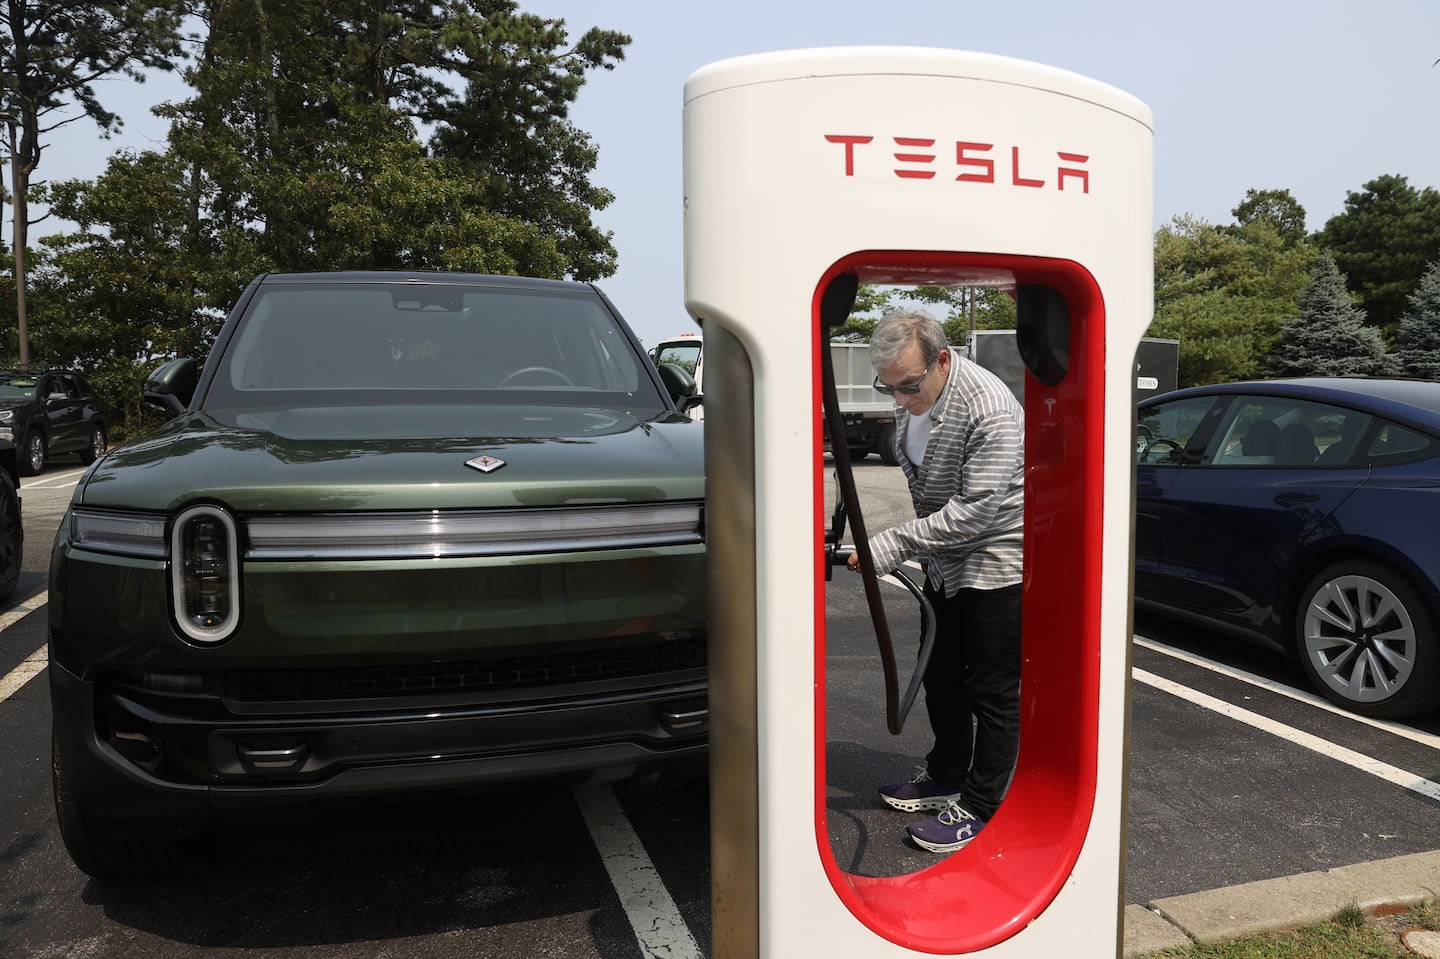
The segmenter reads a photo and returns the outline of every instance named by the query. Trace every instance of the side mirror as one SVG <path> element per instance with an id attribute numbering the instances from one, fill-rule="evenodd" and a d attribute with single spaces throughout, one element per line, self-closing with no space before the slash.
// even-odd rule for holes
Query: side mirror
<path id="1" fill-rule="evenodd" d="M 194 357 L 182 357 L 165 363 L 149 375 L 143 386 L 143 400 L 161 407 L 175 417 L 186 411 L 194 392 L 198 378 L 198 365 Z"/>
<path id="2" fill-rule="evenodd" d="M 703 394 L 698 393 L 696 384 L 693 378 L 684 368 L 672 363 L 664 363 L 657 367 L 663 384 L 673 402 L 681 412 L 685 412 L 699 405 L 703 399 Z"/>

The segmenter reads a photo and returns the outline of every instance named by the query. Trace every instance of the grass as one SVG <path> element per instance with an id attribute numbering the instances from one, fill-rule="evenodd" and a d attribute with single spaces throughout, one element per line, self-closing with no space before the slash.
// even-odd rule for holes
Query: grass
<path id="1" fill-rule="evenodd" d="M 1244 938 L 1222 943 L 1199 945 L 1153 953 L 1154 959 L 1414 959 L 1415 955 L 1403 945 L 1402 935 L 1413 928 L 1440 931 L 1440 904 L 1432 900 L 1410 909 L 1366 911 L 1355 905 L 1344 907 L 1326 922 L 1314 927 Z"/>

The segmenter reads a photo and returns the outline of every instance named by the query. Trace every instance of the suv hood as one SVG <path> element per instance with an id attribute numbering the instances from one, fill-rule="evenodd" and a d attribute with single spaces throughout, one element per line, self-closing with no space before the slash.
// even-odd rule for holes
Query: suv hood
<path id="1" fill-rule="evenodd" d="M 546 406 L 398 405 L 357 407 L 321 407 L 229 414 L 188 414 L 149 435 L 113 450 L 95 464 L 75 493 L 75 505 L 168 512 L 195 501 L 219 502 L 238 512 L 318 512 L 388 510 L 504 508 L 703 499 L 703 425 L 673 414 L 647 421 L 621 410 Z M 482 454 L 505 462 L 489 473 L 465 465 Z M 577 457 L 576 445 L 592 447 Z"/>

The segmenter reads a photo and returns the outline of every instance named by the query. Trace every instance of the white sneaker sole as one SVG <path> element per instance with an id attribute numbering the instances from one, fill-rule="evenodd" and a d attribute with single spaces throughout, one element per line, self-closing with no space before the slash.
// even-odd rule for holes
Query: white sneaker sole
<path id="1" fill-rule="evenodd" d="M 957 851 L 969 843 L 974 837 L 970 837 L 954 843 L 935 843 L 920 838 L 912 833 L 911 838 L 917 845 L 931 852 L 940 853 L 947 853 Z"/>
<path id="2" fill-rule="evenodd" d="M 952 800 L 959 802 L 962 794 L 956 793 L 915 800 L 903 800 L 894 798 L 881 793 L 881 797 L 884 802 L 893 808 L 903 812 L 938 811 L 944 810 Z"/>

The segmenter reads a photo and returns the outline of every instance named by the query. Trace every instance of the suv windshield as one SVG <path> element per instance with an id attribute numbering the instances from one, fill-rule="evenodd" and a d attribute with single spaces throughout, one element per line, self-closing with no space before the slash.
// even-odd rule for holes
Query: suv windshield
<path id="1" fill-rule="evenodd" d="M 211 409 L 245 410 L 280 407 L 467 402 L 596 406 L 626 409 L 644 416 L 668 412 L 668 406 L 643 367 L 638 352 L 599 297 L 555 291 L 532 291 L 440 284 L 334 283 L 263 288 L 247 308 L 247 314 L 221 359 L 204 405 Z M 484 392 L 474 397 L 456 397 L 456 391 Z"/>
<path id="2" fill-rule="evenodd" d="M 24 373 L 0 372 L 0 400 L 23 400 L 32 398 L 38 381 L 34 374 Z"/>

